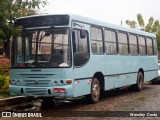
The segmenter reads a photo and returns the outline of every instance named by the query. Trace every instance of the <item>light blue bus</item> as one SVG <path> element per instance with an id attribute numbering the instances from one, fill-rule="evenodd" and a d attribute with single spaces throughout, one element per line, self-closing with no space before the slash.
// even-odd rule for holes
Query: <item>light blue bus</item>
<path id="1" fill-rule="evenodd" d="M 56 15 L 41 15 L 25 17 L 16 19 L 14 25 L 19 29 L 19 33 L 15 36 L 13 36 L 11 47 L 11 58 L 10 81 L 10 94 L 14 95 L 37 96 L 41 97 L 44 101 L 55 97 L 70 98 L 74 98 L 82 96 L 86 96 L 91 103 L 95 103 L 99 101 L 101 92 L 125 86 L 130 86 L 136 90 L 141 91 L 143 87 L 143 82 L 150 81 L 156 77 L 158 73 L 158 65 L 156 35 L 138 30 L 137 30 L 114 25 L 96 20 L 77 15 L 69 14 L 58 14 Z"/>

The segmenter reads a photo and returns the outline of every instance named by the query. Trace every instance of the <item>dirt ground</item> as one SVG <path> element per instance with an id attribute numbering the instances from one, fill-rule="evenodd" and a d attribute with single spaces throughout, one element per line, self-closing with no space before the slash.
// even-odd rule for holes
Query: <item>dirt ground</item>
<path id="1" fill-rule="evenodd" d="M 160 84 L 153 85 L 149 83 L 147 83 L 146 85 L 145 83 L 143 90 L 140 92 L 134 92 L 130 90 L 127 88 L 118 90 L 114 90 L 105 92 L 98 103 L 94 104 L 88 104 L 85 99 L 71 101 L 71 102 L 66 101 L 64 102 L 58 102 L 53 105 L 53 104 L 44 103 L 40 100 L 39 99 L 34 101 L 30 103 L 25 104 L 12 107 L 8 107 L 9 109 L 6 107 L 2 110 L 10 110 L 15 111 L 14 110 L 19 112 L 23 111 L 27 111 L 31 112 L 36 111 L 40 112 L 44 112 L 47 113 L 42 115 L 46 116 L 44 115 L 49 115 L 50 117 L 42 118 L 43 119 L 49 119 L 49 120 L 53 119 L 52 117 L 51 119 L 52 113 L 53 113 L 57 111 L 62 111 L 67 113 L 68 112 L 74 113 L 76 111 L 94 111 L 90 113 L 92 114 L 85 117 L 73 117 L 62 117 L 54 117 L 54 119 L 55 120 L 83 120 L 81 119 L 88 120 L 102 120 L 100 119 L 109 120 L 135 120 L 139 119 L 146 120 L 159 120 L 160 118 L 160 117 L 103 117 L 93 116 L 94 112 L 96 111 L 98 112 L 101 111 L 105 113 L 105 112 L 114 111 L 119 111 L 123 113 L 124 114 L 128 114 L 128 112 L 136 112 L 143 113 L 143 111 L 151 112 L 158 111 L 159 115 L 160 115 Z M 6 118 L 1 118 L 1 120 L 5 119 Z M 15 118 L 18 119 L 23 119 L 21 118 Z M 37 118 L 40 119 L 42 119 L 41 118 Z"/>

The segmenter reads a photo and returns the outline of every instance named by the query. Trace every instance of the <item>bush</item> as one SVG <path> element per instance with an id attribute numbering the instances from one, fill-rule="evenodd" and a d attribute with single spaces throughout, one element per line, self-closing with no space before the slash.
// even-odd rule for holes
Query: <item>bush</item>
<path id="1" fill-rule="evenodd" d="M 8 75 L 9 74 L 10 60 L 6 58 L 2 57 L 0 57 L 0 75 L 5 75 L 3 74 Z"/>
<path id="2" fill-rule="evenodd" d="M 0 94 L 7 95 L 9 95 L 9 76 L 1 75 L 0 76 Z"/>
<path id="3" fill-rule="evenodd" d="M 2 89 L 5 84 L 6 77 L 3 75 L 1 75 L 0 78 L 0 90 L 2 90 Z"/>
<path id="4" fill-rule="evenodd" d="M 4 96 L 8 96 L 9 94 L 9 75 L 8 77 L 9 73 L 9 69 L 10 63 L 9 59 L 2 57 L 0 57 L 0 94 Z"/>

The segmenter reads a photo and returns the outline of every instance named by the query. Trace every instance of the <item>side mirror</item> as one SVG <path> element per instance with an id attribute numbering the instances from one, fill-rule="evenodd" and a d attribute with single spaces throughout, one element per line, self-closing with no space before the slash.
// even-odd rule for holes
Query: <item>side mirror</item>
<path id="1" fill-rule="evenodd" d="M 86 37 L 86 33 L 84 29 L 81 29 L 80 32 L 80 36 L 82 39 Z"/>

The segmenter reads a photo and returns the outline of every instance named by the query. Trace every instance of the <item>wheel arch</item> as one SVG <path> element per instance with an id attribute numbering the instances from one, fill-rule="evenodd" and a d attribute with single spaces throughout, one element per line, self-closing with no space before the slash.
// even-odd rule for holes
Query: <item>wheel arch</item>
<path id="1" fill-rule="evenodd" d="M 144 72 L 143 68 L 140 68 L 138 72 L 139 73 L 140 71 L 143 75 L 143 80 L 144 78 Z"/>
<path id="2" fill-rule="evenodd" d="M 101 90 L 104 90 L 105 82 L 104 84 L 105 80 L 104 82 L 104 77 L 103 73 L 99 71 L 100 72 L 97 72 L 92 76 L 95 77 L 99 80 Z"/>

